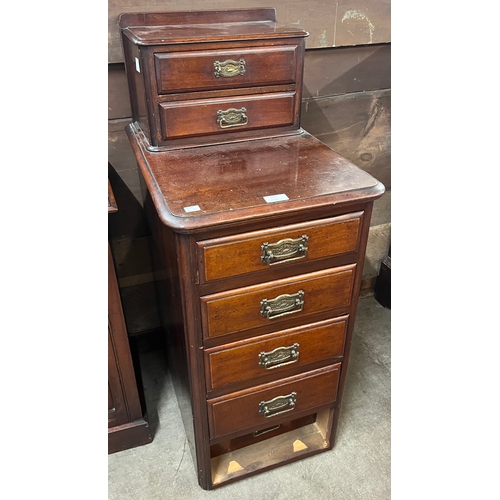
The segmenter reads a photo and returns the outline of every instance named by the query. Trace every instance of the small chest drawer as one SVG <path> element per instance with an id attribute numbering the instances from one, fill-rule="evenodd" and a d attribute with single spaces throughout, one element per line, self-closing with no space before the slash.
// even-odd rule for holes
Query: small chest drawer
<path id="1" fill-rule="evenodd" d="M 241 131 L 292 125 L 294 120 L 294 109 L 296 93 L 292 92 L 283 92 L 232 98 L 206 99 L 200 100 L 173 102 L 159 102 L 159 108 L 162 138 L 164 140 L 186 137 L 226 133 L 230 131 Z"/>
<path id="2" fill-rule="evenodd" d="M 354 278 L 355 264 L 338 268 L 333 268 L 266 283 L 201 297 L 201 306 L 204 337 L 215 337 L 270 325 L 275 326 L 275 331 L 279 331 L 281 322 L 292 317 L 305 321 L 313 315 L 350 304 Z"/>
<path id="3" fill-rule="evenodd" d="M 344 216 L 336 217 L 317 221 L 291 225 L 274 229 L 247 233 L 231 237 L 202 241 L 197 243 L 201 283 L 269 269 L 270 267 L 292 265 L 297 261 L 310 261 L 356 251 L 358 247 L 361 222 L 363 212 L 357 212 Z"/>
<path id="4" fill-rule="evenodd" d="M 210 349 L 205 352 L 207 371 L 207 390 L 215 389 L 239 382 L 250 382 L 272 372 L 278 378 L 281 372 L 291 367 L 304 367 L 311 363 L 327 360 L 343 354 L 347 318 L 340 319 L 334 319 L 284 331 L 277 334 L 268 335 L 255 342 L 242 341 L 219 348 Z"/>
<path id="5" fill-rule="evenodd" d="M 209 415 L 209 422 L 211 438 L 215 438 L 265 424 L 270 425 L 278 419 L 285 416 L 292 419 L 299 413 L 335 402 L 341 363 L 324 368 L 308 372 L 302 375 L 283 379 L 277 383 L 261 385 L 250 390 L 244 391 L 208 401 Z"/>
<path id="6" fill-rule="evenodd" d="M 299 52 L 297 44 L 281 46 L 207 51 L 193 51 L 162 53 L 155 53 L 154 59 L 157 87 L 159 94 L 194 91 L 248 87 L 266 85 L 295 83 L 297 76 L 297 59 Z"/>

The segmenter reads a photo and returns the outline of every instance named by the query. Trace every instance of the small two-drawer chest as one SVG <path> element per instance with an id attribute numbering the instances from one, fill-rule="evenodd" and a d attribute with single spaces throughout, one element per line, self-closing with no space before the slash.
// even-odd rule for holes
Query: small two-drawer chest
<path id="1" fill-rule="evenodd" d="M 299 127 L 302 88 L 303 60 L 306 32 L 300 29 L 276 25 L 274 8 L 226 11 L 147 14 L 121 14 L 120 21 L 133 118 L 146 134 L 150 151 L 224 141 L 247 139 L 295 132 Z"/>
<path id="2" fill-rule="evenodd" d="M 333 447 L 345 379 L 373 203 L 384 191 L 382 184 L 300 128 L 300 109 L 305 31 L 277 26 L 271 8 L 246 11 L 122 15 L 120 20 L 135 119 L 126 129 L 146 187 L 145 207 L 151 227 L 161 313 L 169 341 L 170 365 L 188 439 L 194 455 L 200 486 L 210 489 Z"/>

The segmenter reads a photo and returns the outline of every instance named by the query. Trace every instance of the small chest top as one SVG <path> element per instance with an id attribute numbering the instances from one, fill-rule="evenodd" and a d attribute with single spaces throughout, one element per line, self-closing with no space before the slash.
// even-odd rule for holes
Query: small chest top
<path id="1" fill-rule="evenodd" d="M 242 9 L 222 11 L 139 13 L 127 13 L 120 16 L 119 24 L 125 36 L 138 45 L 160 45 L 202 42 L 248 40 L 259 40 L 308 36 L 307 32 L 299 28 L 278 24 L 275 15 L 275 9 Z"/>

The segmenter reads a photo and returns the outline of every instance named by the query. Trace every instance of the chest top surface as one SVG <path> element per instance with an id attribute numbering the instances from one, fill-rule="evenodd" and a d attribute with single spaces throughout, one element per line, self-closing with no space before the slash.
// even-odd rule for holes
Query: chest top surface
<path id="1" fill-rule="evenodd" d="M 187 229 L 216 223 L 236 221 L 258 216 L 289 212 L 312 207 L 342 203 L 347 203 L 378 198 L 384 191 L 384 185 L 306 132 L 298 135 L 280 138 L 255 140 L 228 144 L 173 150 L 166 152 L 148 152 L 146 140 L 140 130 L 131 125 L 126 129 L 144 176 L 160 216 L 170 227 Z"/>

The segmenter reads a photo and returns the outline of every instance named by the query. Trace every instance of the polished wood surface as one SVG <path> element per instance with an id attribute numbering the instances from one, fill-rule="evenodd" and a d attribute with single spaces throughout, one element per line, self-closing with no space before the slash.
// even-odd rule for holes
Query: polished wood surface
<path id="1" fill-rule="evenodd" d="M 269 330 L 280 328 L 281 324 L 302 323 L 312 316 L 324 313 L 329 314 L 331 310 L 349 306 L 351 298 L 355 266 L 349 266 L 344 268 L 329 269 L 305 275 L 295 276 L 274 282 L 268 282 L 244 288 L 226 291 L 216 294 L 201 297 L 201 313 L 204 330 L 206 337 L 216 337 L 258 328 Z M 300 291 L 304 292 L 303 307 L 300 311 L 296 309 L 288 315 L 273 317 L 269 319 L 261 314 L 261 302 L 266 299 L 272 300 L 285 294 L 294 295 Z"/>
<path id="2" fill-rule="evenodd" d="M 249 428 L 258 430 L 301 415 L 308 411 L 335 401 L 341 364 L 336 364 L 298 376 L 278 380 L 270 384 L 255 387 L 251 389 L 208 401 L 210 433 L 213 438 L 236 433 Z M 259 405 L 262 401 L 266 402 L 291 393 L 296 393 L 296 402 L 294 407 L 284 406 L 283 413 L 277 412 L 267 417 L 259 412 Z"/>
<path id="3" fill-rule="evenodd" d="M 155 65 L 158 93 L 162 94 L 203 90 L 247 87 L 294 83 L 296 75 L 297 58 L 301 56 L 297 44 L 274 46 L 267 48 L 250 48 L 204 51 L 194 51 L 178 53 L 155 53 Z M 214 66 L 216 61 L 223 62 L 227 60 L 236 61 L 243 60 L 245 71 L 237 74 L 233 77 L 221 77 L 214 74 Z"/>
<path id="4" fill-rule="evenodd" d="M 112 191 L 111 185 L 109 179 L 108 180 L 108 213 L 114 213 L 118 211 L 118 210 L 113 190 Z"/>
<path id="5" fill-rule="evenodd" d="M 186 12 L 128 13 L 119 15 L 119 25 L 125 36 L 140 45 L 153 45 L 169 43 L 178 43 L 220 41 L 234 41 L 247 39 L 260 41 L 269 38 L 277 38 L 307 36 L 306 31 L 286 25 L 282 26 L 276 23 L 275 9 L 232 9 L 230 10 L 221 10 Z"/>
<path id="6" fill-rule="evenodd" d="M 273 93 L 262 95 L 255 95 L 244 97 L 232 97 L 228 98 L 195 100 L 159 104 L 162 138 L 164 140 L 180 137 L 189 138 L 203 135 L 226 134 L 228 129 L 220 126 L 218 122 L 218 111 L 239 110 L 240 120 L 233 128 L 240 127 L 248 131 L 264 128 L 292 126 L 294 121 L 294 111 L 296 95 L 291 93 Z M 227 128 L 232 125 L 223 125 Z"/>
<path id="7" fill-rule="evenodd" d="M 197 242 L 200 259 L 200 283 L 238 275 L 268 270 L 270 266 L 286 267 L 296 265 L 298 260 L 305 262 L 327 258 L 332 256 L 356 251 L 359 241 L 359 232 L 362 213 L 354 213 L 347 216 L 342 216 L 329 219 L 292 225 L 277 229 L 260 231 L 229 237 Z M 265 252 L 261 247 L 266 244 L 276 244 L 284 240 L 296 240 L 307 236 L 306 246 L 308 251 L 301 255 L 293 256 L 289 259 L 277 260 L 270 262 L 264 261 Z"/>
<path id="8" fill-rule="evenodd" d="M 216 224 L 243 221 L 254 218 L 257 212 L 260 216 L 294 213 L 304 208 L 325 207 L 340 204 L 346 206 L 362 201 L 375 200 L 383 194 L 385 186 L 303 130 L 297 135 L 281 138 L 277 143 L 275 139 L 266 139 L 199 148 L 190 148 L 174 150 L 161 154 L 148 151 L 144 134 L 132 124 L 126 128 L 143 177 L 161 218 L 165 224 L 177 230 L 191 230 Z M 264 196 L 286 195 L 287 200 L 267 203 Z"/>
<path id="9" fill-rule="evenodd" d="M 219 388 L 224 388 L 231 384 L 238 384 L 242 389 L 242 383 L 248 386 L 259 382 L 263 378 L 283 376 L 292 371 L 302 370 L 311 364 L 329 360 L 342 356 L 344 348 L 347 319 L 337 318 L 258 337 L 253 342 L 245 340 L 215 348 L 205 350 L 206 364 L 206 382 L 208 391 Z M 260 355 L 273 352 L 277 349 L 290 348 L 296 345 L 297 358 L 288 358 L 267 368 L 262 364 Z"/>

